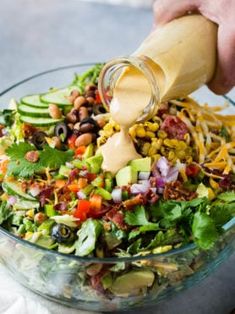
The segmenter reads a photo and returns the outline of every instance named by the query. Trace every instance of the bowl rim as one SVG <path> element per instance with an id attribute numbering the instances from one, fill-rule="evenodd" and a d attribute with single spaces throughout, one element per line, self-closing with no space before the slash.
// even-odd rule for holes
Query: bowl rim
<path id="1" fill-rule="evenodd" d="M 202 250 L 194 243 L 190 243 L 179 248 L 173 249 L 167 252 L 163 253 L 158 253 L 143 255 L 138 255 L 127 257 L 107 257 L 103 258 L 91 257 L 82 257 L 70 254 L 61 253 L 57 251 L 51 250 L 47 248 L 42 247 L 36 244 L 20 238 L 0 226 L 0 233 L 9 238 L 25 246 L 45 253 L 63 258 L 67 258 L 78 262 L 95 263 L 103 263 L 105 264 L 123 262 L 132 262 L 142 260 L 148 260 L 161 257 L 168 257 L 186 252 L 195 249 Z M 37 78 L 51 73 L 70 69 L 75 68 L 92 66 L 98 63 L 105 63 L 103 62 L 85 62 L 87 63 L 82 63 L 62 66 L 46 70 L 27 77 L 13 84 L 7 88 L 0 92 L 0 97 L 6 94 L 13 89 L 27 82 Z M 235 227 L 235 217 L 228 222 L 223 226 L 225 233 L 229 230 Z M 235 102 L 231 98 L 226 95 L 220 95 L 227 101 L 235 107 Z"/>

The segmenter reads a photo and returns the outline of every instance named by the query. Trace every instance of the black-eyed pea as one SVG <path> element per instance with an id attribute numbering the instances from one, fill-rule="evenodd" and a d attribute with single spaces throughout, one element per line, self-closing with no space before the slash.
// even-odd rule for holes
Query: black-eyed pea
<path id="1" fill-rule="evenodd" d="M 100 119 L 97 120 L 97 123 L 100 128 L 103 128 L 106 123 L 105 119 L 100 118 Z"/>
<path id="2" fill-rule="evenodd" d="M 79 112 L 79 119 L 80 121 L 88 117 L 89 116 L 88 111 L 89 110 L 85 107 L 80 107 Z"/>
<path id="3" fill-rule="evenodd" d="M 74 91 L 73 89 L 67 99 L 69 100 L 69 102 L 73 104 L 76 98 L 80 96 L 80 94 L 78 90 L 74 89 Z"/>
<path id="4" fill-rule="evenodd" d="M 55 104 L 49 104 L 48 110 L 49 112 L 49 116 L 50 114 L 51 118 L 55 119 L 59 119 L 63 116 L 62 115 L 60 108 Z"/>
<path id="5" fill-rule="evenodd" d="M 93 140 L 95 135 L 92 133 L 87 133 L 83 134 L 79 136 L 78 137 L 75 142 L 75 145 L 76 147 L 85 146 L 89 145 Z"/>
<path id="6" fill-rule="evenodd" d="M 74 101 L 74 108 L 78 110 L 81 106 L 85 105 L 87 102 L 86 98 L 83 96 L 78 96 Z"/>
<path id="7" fill-rule="evenodd" d="M 90 96 L 85 99 L 87 100 L 89 104 L 93 105 L 95 103 L 95 99 L 92 97 Z"/>
<path id="8" fill-rule="evenodd" d="M 94 91 L 97 89 L 96 85 L 92 84 L 89 84 L 85 86 L 85 92 Z"/>
<path id="9" fill-rule="evenodd" d="M 34 217 L 34 221 L 36 225 L 41 225 L 47 218 L 47 217 L 44 213 L 41 212 L 37 213 Z"/>
<path id="10" fill-rule="evenodd" d="M 73 126 L 74 131 L 75 130 L 79 130 L 80 128 L 80 122 L 78 122 L 74 125 Z"/>
<path id="11" fill-rule="evenodd" d="M 57 136 L 56 136 L 52 137 L 52 138 L 55 148 L 60 149 L 61 147 L 61 141 L 59 137 Z"/>

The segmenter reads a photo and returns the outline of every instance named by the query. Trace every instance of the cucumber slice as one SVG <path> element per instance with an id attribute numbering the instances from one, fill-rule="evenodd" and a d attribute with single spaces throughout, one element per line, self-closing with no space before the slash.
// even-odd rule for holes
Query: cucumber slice
<path id="1" fill-rule="evenodd" d="M 79 91 L 79 88 L 76 86 L 71 86 L 66 88 L 54 91 L 41 95 L 40 100 L 45 103 L 49 104 L 50 103 L 56 104 L 60 106 L 67 106 L 72 105 L 71 102 L 68 101 L 67 97 L 70 95 L 71 91 L 75 89 Z"/>
<path id="2" fill-rule="evenodd" d="M 31 107 L 27 105 L 23 104 L 19 104 L 17 109 L 20 114 L 31 117 L 50 117 L 49 112 L 47 108 L 43 108 Z"/>
<path id="3" fill-rule="evenodd" d="M 18 183 L 9 181 L 6 181 L 2 183 L 2 187 L 4 191 L 5 192 L 10 195 L 17 195 L 24 199 L 32 201 L 36 201 L 36 199 L 28 194 L 24 192 L 23 191 L 21 187 Z"/>
<path id="4" fill-rule="evenodd" d="M 22 199 L 18 199 L 16 203 L 14 204 L 14 208 L 17 210 L 26 210 L 34 208 L 39 208 L 39 202 L 35 201 L 31 201 Z"/>
<path id="5" fill-rule="evenodd" d="M 37 126 L 46 127 L 54 125 L 58 123 L 59 122 L 63 121 L 63 119 L 58 119 L 46 118 L 42 118 L 30 117 L 23 115 L 21 115 L 20 118 L 21 121 L 25 123 L 30 124 Z"/>
<path id="6" fill-rule="evenodd" d="M 40 100 L 40 95 L 29 95 L 27 96 L 26 96 L 22 98 L 21 99 L 21 103 L 25 104 L 32 107 L 43 108 L 48 108 L 48 104 L 45 103 Z"/>

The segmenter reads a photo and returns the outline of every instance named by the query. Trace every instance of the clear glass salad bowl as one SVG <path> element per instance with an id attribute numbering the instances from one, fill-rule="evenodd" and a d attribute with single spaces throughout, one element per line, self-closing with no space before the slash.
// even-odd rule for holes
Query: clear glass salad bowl
<path id="1" fill-rule="evenodd" d="M 0 258 L 15 279 L 31 290 L 49 299 L 62 304 L 79 309 L 95 311 L 109 311 L 133 309 L 135 307 L 153 305 L 177 293 L 194 285 L 206 277 L 235 251 L 235 218 L 224 226 L 224 232 L 213 248 L 207 251 L 203 251 L 192 244 L 164 253 L 142 256 L 115 258 L 94 258 L 88 257 L 84 258 L 59 253 L 51 250 L 45 249 L 16 237 L 0 227 Z M 35 75 L 12 86 L 0 93 L 0 104 L 2 108 L 6 107 L 12 97 L 18 99 L 24 95 L 41 92 L 51 87 L 58 87 L 68 84 L 72 79 L 74 73 L 81 73 L 93 64 L 84 64 L 58 68 Z M 102 268 L 103 272 L 107 269 L 112 269 L 119 276 L 118 289 L 109 293 L 103 293 L 97 284 L 95 273 Z M 225 103 L 225 97 L 218 97 L 204 87 L 192 95 L 201 103 L 207 103 L 216 105 Z M 93 271 L 92 281 L 89 276 Z M 107 277 L 105 284 L 110 284 Z M 235 111 L 231 106 L 228 110 Z M 233 105 L 233 100 L 227 99 Z"/>

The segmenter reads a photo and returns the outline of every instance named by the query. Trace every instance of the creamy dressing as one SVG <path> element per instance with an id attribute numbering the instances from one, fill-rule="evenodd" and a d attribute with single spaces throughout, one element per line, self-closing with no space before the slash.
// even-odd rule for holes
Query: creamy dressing
<path id="1" fill-rule="evenodd" d="M 146 61 L 151 68 L 157 83 L 159 90 L 159 98 L 158 103 L 187 95 L 211 79 L 214 72 L 216 55 L 216 38 L 217 27 L 211 22 L 199 15 L 194 15 L 181 18 L 173 21 L 164 26 L 157 29 L 145 40 L 133 56 L 146 56 L 150 59 Z M 128 161 L 141 157 L 136 151 L 133 142 L 128 134 L 128 130 L 136 121 L 141 116 L 143 111 L 148 104 L 151 94 L 151 89 L 147 79 L 142 72 L 138 70 L 134 67 L 130 66 L 121 75 L 114 89 L 110 110 L 113 120 L 119 124 L 121 128 L 121 132 L 115 134 L 100 148 L 104 159 L 102 169 L 115 173 L 120 169 L 126 165 Z M 156 112 L 158 107 L 156 103 Z"/>

